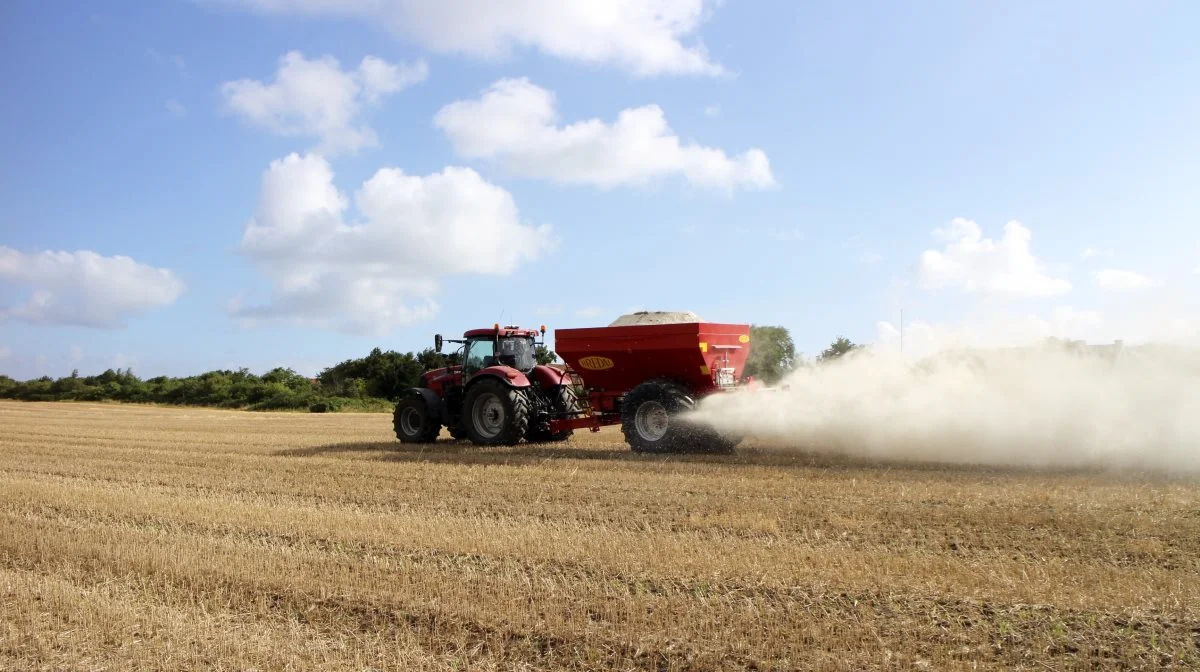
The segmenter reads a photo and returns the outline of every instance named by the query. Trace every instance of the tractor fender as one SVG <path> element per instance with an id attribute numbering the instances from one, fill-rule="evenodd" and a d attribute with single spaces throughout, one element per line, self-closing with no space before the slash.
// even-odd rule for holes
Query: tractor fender
<path id="1" fill-rule="evenodd" d="M 427 388 L 415 387 L 406 391 L 405 396 L 420 396 L 425 402 L 427 408 L 432 416 L 440 421 L 444 416 L 444 401 L 432 390 Z"/>
<path id="2" fill-rule="evenodd" d="M 469 385 L 485 377 L 491 377 L 496 378 L 503 382 L 510 387 L 519 388 L 525 388 L 530 386 L 531 384 L 527 376 L 520 371 L 514 368 L 506 366 L 493 366 L 482 369 L 472 376 Z"/>
<path id="3" fill-rule="evenodd" d="M 551 389 L 564 384 L 571 384 L 572 380 L 570 374 L 560 369 L 544 365 L 536 365 L 532 372 L 533 377 L 543 389 Z"/>

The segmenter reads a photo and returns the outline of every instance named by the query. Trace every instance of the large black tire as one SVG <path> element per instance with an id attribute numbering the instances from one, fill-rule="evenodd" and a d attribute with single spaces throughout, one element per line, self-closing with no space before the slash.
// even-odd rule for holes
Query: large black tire
<path id="1" fill-rule="evenodd" d="M 525 438 L 529 428 L 529 402 L 523 390 L 513 388 L 496 379 L 488 378 L 472 385 L 464 400 L 462 422 L 471 441 L 479 445 L 515 445 Z"/>
<path id="2" fill-rule="evenodd" d="M 621 402 L 622 431 L 633 452 L 644 453 L 657 453 L 680 452 L 688 448 L 687 444 L 690 434 L 677 416 L 694 408 L 694 402 L 683 387 L 670 381 L 652 380 L 641 383 L 628 393 Z"/>
<path id="3" fill-rule="evenodd" d="M 580 407 L 575 389 L 570 385 L 560 385 L 550 391 L 551 405 L 555 414 L 576 414 L 580 411 Z M 573 429 L 568 429 L 557 432 L 550 432 L 548 427 L 530 427 L 527 438 L 532 442 L 560 442 L 569 439 L 573 434 Z"/>
<path id="4" fill-rule="evenodd" d="M 412 394 L 401 399 L 396 405 L 393 416 L 393 425 L 396 436 L 402 443 L 430 443 L 435 441 L 441 429 L 441 424 L 438 418 L 431 412 L 423 398 L 416 394 Z"/>
<path id="5" fill-rule="evenodd" d="M 674 382 L 663 380 L 652 380 L 641 383 L 625 396 L 621 404 L 622 430 L 632 450 L 641 453 L 674 453 L 691 452 L 730 453 L 740 441 L 740 437 L 726 437 L 710 427 L 685 420 L 680 416 L 695 408 L 696 402 L 685 388 Z"/>

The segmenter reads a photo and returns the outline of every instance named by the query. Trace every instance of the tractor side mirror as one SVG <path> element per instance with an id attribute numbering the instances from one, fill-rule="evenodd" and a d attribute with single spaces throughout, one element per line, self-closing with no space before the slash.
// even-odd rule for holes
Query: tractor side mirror
<path id="1" fill-rule="evenodd" d="M 440 354 L 442 352 L 443 344 L 443 338 L 441 334 L 435 334 L 434 341 L 435 347 L 435 351 Z"/>

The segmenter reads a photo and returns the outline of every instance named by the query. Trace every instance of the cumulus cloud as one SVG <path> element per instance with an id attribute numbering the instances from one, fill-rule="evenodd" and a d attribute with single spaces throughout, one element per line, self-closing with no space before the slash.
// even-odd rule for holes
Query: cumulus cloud
<path id="1" fill-rule="evenodd" d="M 492 0 L 307 0 L 206 0 L 213 4 L 240 6 L 265 13 L 356 18 L 386 29 L 399 38 L 440 53 L 460 53 L 483 59 L 505 58 L 516 48 L 531 48 L 552 56 L 579 63 L 613 65 L 638 76 L 671 74 L 716 75 L 723 72 L 698 40 L 685 44 L 707 17 L 706 4 L 715 6 L 714 0 L 610 0 L 591 2 L 552 0 L 522 0 L 518 2 L 496 2 Z"/>
<path id="2" fill-rule="evenodd" d="M 439 309 L 435 300 L 440 277 L 458 274 L 506 275 L 542 255 L 555 244 L 550 227 L 523 224 L 512 196 L 468 168 L 449 167 L 428 176 L 411 176 L 395 168 L 381 168 L 353 194 L 358 220 L 347 219 L 350 199 L 335 186 L 331 165 L 319 154 L 291 155 L 273 162 L 263 176 L 257 213 L 246 225 L 240 248 L 271 280 L 274 292 L 269 304 L 248 305 L 239 297 L 230 308 L 233 315 L 249 320 L 280 320 L 359 333 L 384 333 L 395 327 L 428 319 Z"/>
<path id="3" fill-rule="evenodd" d="M 572 184 L 588 184 L 604 187 L 646 184 L 655 179 L 676 175 L 697 186 L 723 188 L 765 188 L 775 185 L 766 154 L 755 148 L 732 158 L 721 150 L 683 142 L 668 126 L 662 109 L 655 105 L 623 110 L 612 124 L 595 118 L 559 127 L 555 95 L 523 78 L 498 80 L 477 99 L 456 101 L 443 107 L 436 115 L 433 124 L 446 133 L 459 155 L 495 161 L 514 174 Z"/>
<path id="4" fill-rule="evenodd" d="M 393 64 L 372 56 L 365 57 L 355 70 L 343 70 L 337 60 L 330 55 L 310 60 L 300 52 L 291 51 L 280 58 L 274 81 L 265 83 L 248 78 L 224 83 L 221 88 L 226 110 L 253 125 L 279 135 L 319 138 L 319 149 L 327 153 L 356 150 L 379 144 L 373 128 L 358 120 L 365 106 L 377 102 L 382 96 L 396 92 L 426 79 L 429 70 L 423 60 L 412 64 Z"/>
<path id="5" fill-rule="evenodd" d="M 14 319 L 36 324 L 71 325 L 106 328 L 123 327 L 127 319 L 173 303 L 185 290 L 184 284 L 168 269 L 151 267 L 124 256 L 103 256 L 91 251 L 46 251 L 29 254 L 0 245 L 0 281 L 30 288 L 28 300 L 16 305 L 0 306 L 0 319 Z"/>
<path id="6" fill-rule="evenodd" d="M 935 231 L 935 236 L 946 243 L 942 250 L 927 250 L 921 256 L 916 268 L 919 285 L 927 289 L 956 288 L 967 293 L 998 295 L 1019 298 L 1033 298 L 1059 296 L 1070 292 L 1072 285 L 1068 280 L 1051 276 L 1044 269 L 1044 265 L 1030 251 L 1031 232 L 1018 221 L 1010 221 L 1004 226 L 1004 237 L 1000 241 L 983 237 L 981 229 L 976 222 L 962 218 L 956 218 L 946 227 Z"/>
<path id="7" fill-rule="evenodd" d="M 1136 272 L 1122 269 L 1107 268 L 1094 272 L 1093 277 L 1098 288 L 1109 290 L 1133 290 L 1161 286 L 1161 282 Z"/>
<path id="8" fill-rule="evenodd" d="M 180 118 L 186 116 L 187 111 L 185 106 L 182 103 L 175 99 L 169 99 L 165 104 L 165 109 L 173 116 Z"/>
<path id="9" fill-rule="evenodd" d="M 1099 249 L 1091 247 L 1087 247 L 1082 252 L 1080 256 L 1081 260 L 1088 260 L 1093 258 L 1106 257 L 1113 257 L 1113 251 L 1109 249 Z"/>

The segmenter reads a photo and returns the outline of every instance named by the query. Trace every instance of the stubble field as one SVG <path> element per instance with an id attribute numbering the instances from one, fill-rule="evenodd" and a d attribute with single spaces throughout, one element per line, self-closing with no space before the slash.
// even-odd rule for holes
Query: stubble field
<path id="1" fill-rule="evenodd" d="M 631 456 L 617 431 L 578 434 L 568 445 L 485 449 L 447 441 L 415 448 L 394 441 L 388 415 L 268 414 L 110 405 L 0 403 L 0 670 L 246 669 L 415 670 L 428 669 L 1186 669 L 1200 667 L 1200 487 L 1194 479 L 1158 475 L 868 464 L 749 443 L 732 456 Z"/>

